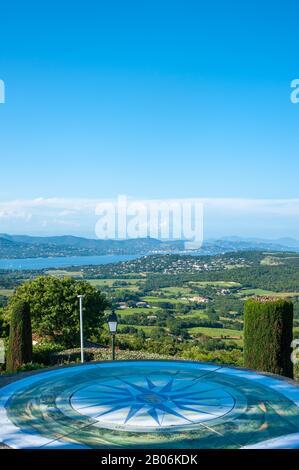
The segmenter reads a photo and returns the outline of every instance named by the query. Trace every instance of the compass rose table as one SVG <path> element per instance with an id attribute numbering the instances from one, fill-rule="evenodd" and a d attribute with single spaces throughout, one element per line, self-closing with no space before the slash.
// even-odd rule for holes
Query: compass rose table
<path id="1" fill-rule="evenodd" d="M 299 389 L 294 382 L 269 375 L 263 375 L 252 371 L 190 361 L 117 361 L 62 368 L 36 374 L 12 383 L 0 389 L 0 441 L 14 448 L 193 448 L 242 448 L 246 447 L 275 448 L 299 448 Z"/>

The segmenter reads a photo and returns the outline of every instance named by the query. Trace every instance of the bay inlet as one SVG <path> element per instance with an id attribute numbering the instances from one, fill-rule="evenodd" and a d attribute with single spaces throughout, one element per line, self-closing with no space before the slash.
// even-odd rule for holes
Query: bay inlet
<path id="1" fill-rule="evenodd" d="M 142 256 L 143 255 L 103 255 L 99 256 L 80 256 L 58 257 L 36 258 L 26 258 L 10 259 L 0 258 L 0 269 L 11 270 L 35 270 L 51 268 L 53 269 L 58 268 L 62 268 L 74 266 L 95 265 L 108 264 L 132 260 Z"/>

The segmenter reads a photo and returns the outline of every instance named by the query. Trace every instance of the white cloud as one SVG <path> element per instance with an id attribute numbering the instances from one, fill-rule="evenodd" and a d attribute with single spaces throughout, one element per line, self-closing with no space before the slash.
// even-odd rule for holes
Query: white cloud
<path id="1" fill-rule="evenodd" d="M 243 236 L 247 234 L 251 236 L 295 236 L 299 237 L 299 199 L 254 199 L 232 198 L 203 198 L 204 210 L 204 225 L 205 231 L 210 237 L 215 232 L 217 236 L 237 234 Z M 0 232 L 12 233 L 45 234 L 71 234 L 95 237 L 95 227 L 98 217 L 95 213 L 96 206 L 101 202 L 116 202 L 117 198 L 104 201 L 99 199 L 81 198 L 49 198 L 39 197 L 34 199 L 19 199 L 0 203 Z M 172 204 L 177 200 L 171 199 Z"/>
<path id="2" fill-rule="evenodd" d="M 254 214 L 258 215 L 263 214 L 285 216 L 299 216 L 299 199 L 252 199 L 230 198 L 225 198 L 221 199 L 219 198 L 211 199 L 207 198 L 202 200 L 207 209 L 231 212 L 239 212 L 243 214 Z"/>

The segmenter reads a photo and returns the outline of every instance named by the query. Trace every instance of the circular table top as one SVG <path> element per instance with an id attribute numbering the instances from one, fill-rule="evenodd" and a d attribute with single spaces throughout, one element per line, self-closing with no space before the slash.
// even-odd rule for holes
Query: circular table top
<path id="1" fill-rule="evenodd" d="M 61 368 L 36 374 L 12 383 L 0 389 L 0 442 L 15 448 L 111 448 L 115 447 L 136 448 L 249 448 L 253 447 L 268 448 L 299 448 L 299 389 L 294 382 L 269 375 L 260 374 L 253 371 L 190 361 L 116 361 Z"/>

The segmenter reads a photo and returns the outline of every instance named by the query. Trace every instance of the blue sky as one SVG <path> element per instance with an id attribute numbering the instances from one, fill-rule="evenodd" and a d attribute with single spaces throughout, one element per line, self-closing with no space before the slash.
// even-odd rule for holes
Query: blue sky
<path id="1" fill-rule="evenodd" d="M 115 198 L 119 193 L 138 198 L 186 198 L 293 199 L 298 198 L 298 177 L 299 169 L 298 144 L 299 106 L 290 103 L 290 82 L 299 76 L 298 21 L 299 5 L 297 0 L 263 1 L 217 0 L 213 2 L 196 0 L 92 1 L 12 1 L 1 4 L 0 53 L 0 79 L 4 80 L 6 88 L 6 103 L 0 106 L 0 154 L 1 158 L 0 231 L 47 231 L 37 222 L 24 224 L 25 217 L 9 217 L 10 201 L 20 201 L 21 211 L 38 198 L 61 200 Z M 291 233 L 294 237 L 298 228 L 291 212 L 285 215 L 283 236 Z M 269 222 L 255 234 L 273 236 L 280 235 Z M 76 232 L 88 233 L 89 228 L 82 226 Z M 241 233 L 237 223 L 229 229 Z M 60 229 L 72 233 L 71 224 Z M 288 231 L 287 219 L 293 227 Z"/>

